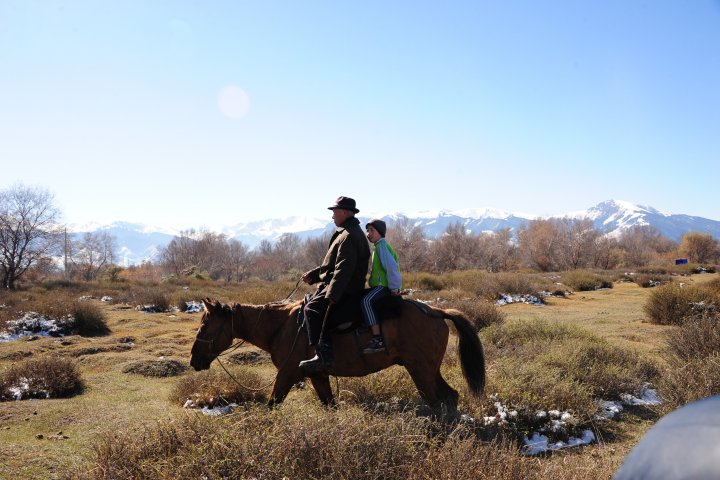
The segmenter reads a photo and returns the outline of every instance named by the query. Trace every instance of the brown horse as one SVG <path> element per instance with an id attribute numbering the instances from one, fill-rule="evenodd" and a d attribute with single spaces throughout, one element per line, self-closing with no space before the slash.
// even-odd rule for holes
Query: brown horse
<path id="1" fill-rule="evenodd" d="M 449 337 L 449 329 L 444 319 L 452 320 L 459 337 L 459 356 L 463 374 L 471 393 L 477 397 L 484 390 L 485 372 L 483 349 L 476 332 L 468 320 L 457 310 L 443 310 L 410 300 L 403 300 L 400 317 L 382 320 L 382 329 L 389 352 L 365 355 L 361 351 L 371 335 L 368 331 L 331 334 L 336 357 L 334 368 L 328 372 L 313 373 L 308 375 L 317 394 L 324 404 L 334 404 L 329 376 L 364 376 L 395 364 L 404 365 L 424 400 L 432 407 L 456 411 L 459 393 L 448 385 L 441 375 L 440 369 Z M 309 346 L 306 330 L 298 326 L 295 321 L 302 302 L 262 305 L 224 304 L 204 298 L 205 312 L 191 351 L 191 366 L 196 370 L 208 369 L 212 361 L 232 344 L 234 338 L 240 338 L 270 353 L 272 361 L 278 370 L 271 396 L 270 405 L 283 401 L 293 385 L 301 381 L 305 376 L 298 363 L 314 355 L 314 347 Z"/>

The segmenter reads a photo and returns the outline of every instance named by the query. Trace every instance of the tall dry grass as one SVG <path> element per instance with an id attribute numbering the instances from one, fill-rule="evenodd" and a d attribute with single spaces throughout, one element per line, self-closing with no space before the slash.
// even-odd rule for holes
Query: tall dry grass
<path id="1" fill-rule="evenodd" d="M 453 479 L 462 478 L 502 480 L 507 479 L 540 479 L 553 472 L 553 478 L 576 478 L 579 469 L 572 457 L 562 469 L 519 454 L 515 444 L 502 439 L 490 442 L 479 440 L 473 431 L 461 425 L 443 425 L 409 413 L 381 416 L 352 406 L 329 410 L 298 403 L 271 410 L 260 407 L 249 407 L 220 419 L 191 415 L 172 422 L 164 422 L 133 432 L 124 432 L 105 435 L 96 443 L 92 468 L 72 472 L 65 478 L 93 479 L 128 478 L 141 479 L 220 478 L 299 478 L 332 479 Z M 595 467 L 594 478 L 609 478 L 615 466 L 611 461 Z"/>
<path id="2" fill-rule="evenodd" d="M 720 394 L 720 311 L 686 318 L 683 322 L 667 335 L 667 346 L 664 352 L 664 357 L 668 363 L 659 387 L 660 393 L 666 402 L 663 408 L 667 411 L 681 406 L 693 401 L 713 395 Z"/>
<path id="3" fill-rule="evenodd" d="M 581 327 L 542 321 L 532 321 L 501 325 L 494 325 L 481 332 L 486 353 L 492 365 L 489 388 L 504 403 L 520 412 L 519 422 L 524 429 L 533 428 L 535 411 L 554 409 L 572 412 L 584 425 L 589 425 L 598 412 L 598 400 L 620 400 L 622 394 L 640 395 L 646 383 L 657 381 L 660 371 L 655 364 L 640 357 L 636 352 L 612 345 L 606 340 Z"/>

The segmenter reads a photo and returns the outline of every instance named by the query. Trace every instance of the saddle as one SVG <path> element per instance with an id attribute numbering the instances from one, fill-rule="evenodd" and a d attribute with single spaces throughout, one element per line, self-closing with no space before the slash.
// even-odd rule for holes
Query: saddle
<path id="1" fill-rule="evenodd" d="M 362 314 L 361 301 L 365 294 L 369 292 L 367 288 L 362 295 L 346 299 L 336 304 L 334 312 L 332 314 L 332 322 L 329 326 L 329 331 L 336 333 L 344 333 L 353 331 L 359 328 L 367 327 Z M 399 317 L 402 312 L 403 298 L 399 296 L 387 295 L 374 303 L 375 312 L 380 323 L 385 319 Z M 301 326 L 304 322 L 304 306 L 313 294 L 306 294 L 297 316 L 297 324 Z"/>

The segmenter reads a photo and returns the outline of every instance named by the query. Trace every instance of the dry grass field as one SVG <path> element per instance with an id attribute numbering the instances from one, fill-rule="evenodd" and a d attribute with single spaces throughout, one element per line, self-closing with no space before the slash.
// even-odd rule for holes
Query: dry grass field
<path id="1" fill-rule="evenodd" d="M 403 369 L 397 367 L 360 379 L 338 379 L 340 405 L 336 410 L 323 410 L 309 386 L 292 390 L 286 402 L 271 411 L 258 402 L 248 401 L 228 416 L 210 417 L 182 408 L 183 390 L 206 382 L 201 373 L 178 370 L 178 364 L 188 366 L 190 350 L 202 313 L 143 313 L 124 303 L 101 303 L 102 287 L 93 286 L 94 302 L 103 311 L 110 334 L 98 336 L 32 337 L 0 342 L 0 374 L 29 360 L 48 357 L 70 359 L 76 364 L 85 387 L 70 397 L 0 402 L 0 478 L 17 480 L 43 478 L 589 478 L 609 478 L 641 436 L 668 407 L 625 408 L 619 419 L 597 422 L 582 408 L 590 408 L 573 385 L 561 393 L 530 392 L 543 408 L 567 409 L 592 428 L 599 440 L 589 445 L 536 456 L 521 455 L 517 441 L 525 433 L 481 424 L 483 416 L 494 416 L 492 393 L 507 392 L 501 399 L 526 398 L 507 371 L 514 361 L 501 342 L 517 332 L 488 329 L 480 330 L 488 361 L 487 399 L 476 403 L 467 398 L 457 362 L 454 338 L 450 340 L 444 373 L 449 383 L 461 393 L 460 410 L 476 419 L 475 425 L 440 425 L 411 411 L 421 401 Z M 589 331 L 593 350 L 622 355 L 630 376 L 665 366 L 664 348 L 667 332 L 679 327 L 647 323 L 643 309 L 652 290 L 633 283 L 616 282 L 612 288 L 548 298 L 545 306 L 511 304 L 498 308 L 504 316 L 503 328 L 542 325 L 547 329 L 568 328 L 560 333 L 580 343 Z M 247 381 L 259 386 L 272 381 L 275 370 L 265 357 L 247 354 L 230 367 Z M 270 293 L 247 295 L 218 287 L 185 289 L 184 296 L 211 294 L 223 301 L 239 300 L 258 303 L 281 298 L 293 287 L 285 284 Z M 683 283 L 702 284 L 717 279 L 717 274 L 683 277 Z M 534 343 L 538 358 L 549 349 L 548 344 Z M 526 349 L 525 363 L 535 364 L 533 349 Z M 544 359 L 542 365 L 562 364 L 563 358 Z M 224 375 L 215 363 L 211 370 L 216 381 Z M 252 347 L 243 347 L 238 353 L 255 351 Z M 526 389 L 539 389 L 531 382 Z M 512 350 L 522 350 L 520 342 Z"/>

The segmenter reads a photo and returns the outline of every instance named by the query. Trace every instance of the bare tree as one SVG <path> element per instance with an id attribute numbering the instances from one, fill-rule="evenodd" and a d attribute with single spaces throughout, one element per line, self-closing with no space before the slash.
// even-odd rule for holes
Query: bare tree
<path id="1" fill-rule="evenodd" d="M 558 268 L 560 255 L 560 251 L 562 244 L 562 232 L 558 219 L 535 219 L 524 225 L 519 228 L 517 236 L 518 240 L 518 246 L 522 258 L 528 265 L 541 271 L 552 271 Z"/>
<path id="2" fill-rule="evenodd" d="M 480 261 L 478 267 L 484 268 L 490 272 L 509 271 L 516 262 L 516 255 L 517 247 L 512 240 L 512 233 L 510 228 L 506 228 L 495 232 L 490 232 L 480 235 L 478 239 L 478 250 L 480 257 Z"/>
<path id="3" fill-rule="evenodd" d="M 225 257 L 225 263 L 224 267 L 225 277 L 227 281 L 235 280 L 239 283 L 244 280 L 251 264 L 251 257 L 248 246 L 238 240 L 232 239 L 227 242 L 227 253 Z"/>
<path id="4" fill-rule="evenodd" d="M 592 220 L 586 218 L 578 219 L 564 218 L 557 223 L 562 237 L 562 246 L 558 262 L 560 269 L 573 269 L 584 268 L 590 265 L 591 261 L 594 256 L 595 243 L 596 239 L 600 236 L 600 232 L 594 228 Z"/>
<path id="5" fill-rule="evenodd" d="M 167 246 L 161 250 L 159 255 L 162 268 L 167 272 L 178 277 L 182 275 L 187 269 L 197 265 L 196 244 L 196 234 L 195 230 L 183 231 L 171 240 Z"/>
<path id="6" fill-rule="evenodd" d="M 95 280 L 101 271 L 114 263 L 115 256 L 115 238 L 107 232 L 86 232 L 79 241 L 74 242 L 72 261 L 73 267 L 79 272 L 83 279 L 88 281 Z"/>
<path id="7" fill-rule="evenodd" d="M 186 275 L 190 272 L 206 272 L 209 277 L 215 280 L 222 278 L 230 280 L 234 275 L 239 279 L 244 276 L 248 262 L 248 252 L 246 246 L 234 240 L 228 241 L 226 235 L 205 231 L 198 232 L 192 229 L 179 233 L 160 253 L 160 263 L 165 271 L 177 276 Z"/>
<path id="8" fill-rule="evenodd" d="M 299 267 L 302 271 L 306 271 L 320 265 L 327 251 L 332 232 L 327 232 L 320 236 L 306 239 L 303 244 L 301 257 L 299 260 Z"/>
<path id="9" fill-rule="evenodd" d="M 60 244 L 60 230 L 57 224 L 60 212 L 53 204 L 53 195 L 47 191 L 39 188 L 27 187 L 19 184 L 0 192 L 0 272 L 4 289 L 14 289 L 17 282 L 28 269 L 44 258 L 52 254 Z"/>
<path id="10" fill-rule="evenodd" d="M 272 281 L 277 280 L 283 271 L 281 263 L 275 256 L 273 243 L 264 238 L 256 248 L 253 257 L 252 270 L 253 274 L 264 280 Z"/>
<path id="11" fill-rule="evenodd" d="M 225 277 L 226 276 L 225 267 L 227 263 L 226 259 L 227 253 L 227 238 L 225 234 L 220 234 L 206 231 L 201 232 L 195 243 L 195 254 L 196 264 L 201 270 L 206 272 L 214 280 Z"/>
<path id="12" fill-rule="evenodd" d="M 302 243 L 300 239 L 296 234 L 290 233 L 284 233 L 277 240 L 273 248 L 273 253 L 275 258 L 279 263 L 282 270 L 286 272 L 294 268 L 299 268 L 299 266 L 301 255 L 301 247 Z"/>
<path id="13" fill-rule="evenodd" d="M 631 267 L 636 267 L 645 266 L 662 254 L 670 252 L 677 246 L 672 241 L 662 236 L 656 228 L 648 225 L 636 225 L 628 229 L 621 234 L 618 241 L 620 246 L 624 253 L 624 264 Z"/>
<path id="14" fill-rule="evenodd" d="M 596 238 L 593 252 L 592 263 L 593 267 L 607 270 L 616 268 L 622 259 L 622 253 L 617 239 L 607 235 L 603 235 Z"/>
<path id="15" fill-rule="evenodd" d="M 717 262 L 720 257 L 720 243 L 709 234 L 704 234 L 697 232 L 691 232 L 684 235 L 681 241 L 680 251 L 683 255 L 687 256 L 690 261 L 700 263 L 710 263 Z"/>
<path id="16" fill-rule="evenodd" d="M 398 255 L 399 259 L 400 267 L 403 271 L 418 271 L 424 268 L 428 265 L 428 245 L 423 228 L 414 224 L 412 220 L 404 216 L 400 216 L 389 229 L 387 235 L 388 242 L 390 243 Z"/>
<path id="17" fill-rule="evenodd" d="M 477 266 L 475 261 L 479 247 L 477 237 L 467 231 L 462 223 L 457 222 L 449 225 L 446 229 L 445 233 L 430 246 L 430 256 L 434 262 L 433 269 L 438 272 L 469 269 Z"/>

